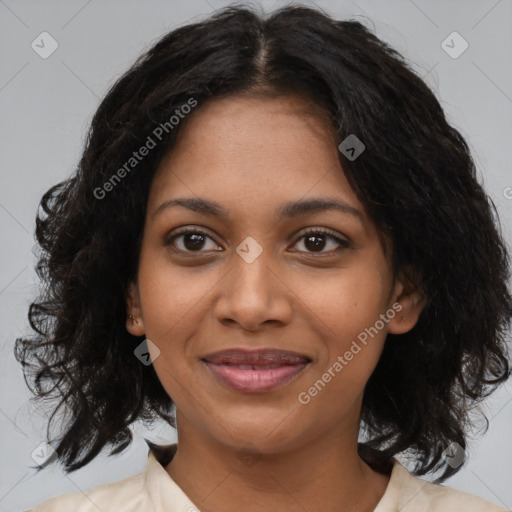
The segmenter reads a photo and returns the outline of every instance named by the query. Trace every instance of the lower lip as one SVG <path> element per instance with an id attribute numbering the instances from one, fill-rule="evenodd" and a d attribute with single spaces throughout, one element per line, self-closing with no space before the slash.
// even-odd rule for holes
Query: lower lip
<path id="1" fill-rule="evenodd" d="M 277 388 L 289 382 L 297 376 L 309 363 L 296 364 L 292 365 L 284 365 L 270 369 L 242 369 L 234 365 L 220 364 L 214 364 L 204 360 L 207 367 L 214 376 L 220 381 L 229 387 L 238 391 L 251 393 L 266 392 Z"/>

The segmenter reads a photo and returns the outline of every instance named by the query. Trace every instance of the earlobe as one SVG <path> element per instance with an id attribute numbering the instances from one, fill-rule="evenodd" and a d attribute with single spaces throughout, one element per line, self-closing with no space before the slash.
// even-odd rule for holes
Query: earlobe
<path id="1" fill-rule="evenodd" d="M 145 332 L 140 304 L 140 300 L 137 287 L 135 283 L 130 283 L 127 295 L 127 311 L 126 328 L 128 332 L 134 336 L 143 336 Z"/>
<path id="2" fill-rule="evenodd" d="M 417 323 L 421 313 L 426 303 L 426 299 L 419 285 L 408 281 L 406 286 L 402 281 L 398 281 L 395 288 L 394 299 L 391 307 L 396 311 L 396 315 L 389 321 L 387 331 L 392 334 L 403 334 L 411 330 Z"/>

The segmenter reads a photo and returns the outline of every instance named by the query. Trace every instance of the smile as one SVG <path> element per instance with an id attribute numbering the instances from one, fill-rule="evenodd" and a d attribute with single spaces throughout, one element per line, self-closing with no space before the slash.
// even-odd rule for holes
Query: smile
<path id="1" fill-rule="evenodd" d="M 310 362 L 306 362 L 291 364 L 252 365 L 242 364 L 238 365 L 229 363 L 215 364 L 208 361 L 203 361 L 210 372 L 218 381 L 232 389 L 243 392 L 254 393 L 268 392 L 286 384 L 299 375 Z"/>

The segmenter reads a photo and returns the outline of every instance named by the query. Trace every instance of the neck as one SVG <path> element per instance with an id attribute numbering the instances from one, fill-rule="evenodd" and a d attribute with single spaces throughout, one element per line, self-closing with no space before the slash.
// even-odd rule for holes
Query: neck
<path id="1" fill-rule="evenodd" d="M 168 473 L 192 501 L 204 512 L 229 512 L 242 509 L 248 512 L 278 509 L 282 512 L 312 510 L 358 512 L 373 511 L 384 493 L 389 481 L 389 474 L 378 473 L 365 463 L 357 454 L 357 431 L 349 436 L 334 436 L 322 435 L 287 451 L 260 452 L 251 444 L 242 452 L 210 438 L 201 436 L 197 431 L 190 432 L 188 428 L 180 429 L 178 420 L 178 449 L 172 460 L 165 468 Z"/>

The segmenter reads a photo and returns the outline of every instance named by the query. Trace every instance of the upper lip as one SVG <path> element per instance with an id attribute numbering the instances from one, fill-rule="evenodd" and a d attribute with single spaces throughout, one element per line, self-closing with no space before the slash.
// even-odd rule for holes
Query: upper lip
<path id="1" fill-rule="evenodd" d="M 306 355 L 291 351 L 276 349 L 253 349 L 233 348 L 219 351 L 206 355 L 202 359 L 213 364 L 257 365 L 288 364 L 302 364 L 310 362 L 312 360 Z"/>

